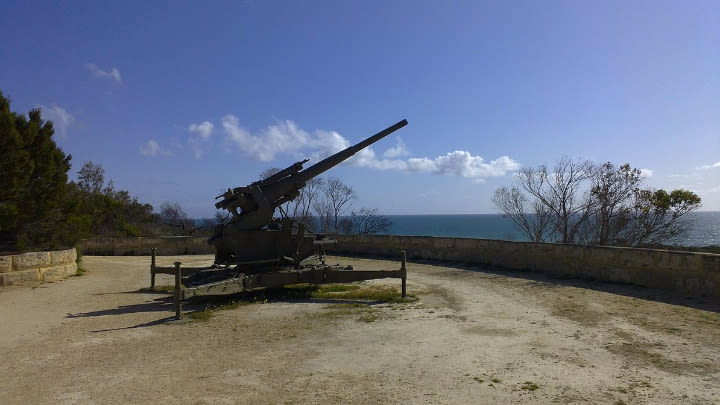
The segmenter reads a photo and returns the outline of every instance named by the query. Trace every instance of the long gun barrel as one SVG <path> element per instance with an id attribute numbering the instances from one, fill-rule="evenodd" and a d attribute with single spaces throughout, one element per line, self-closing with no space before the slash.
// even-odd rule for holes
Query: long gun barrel
<path id="1" fill-rule="evenodd" d="M 235 188 L 218 197 L 223 199 L 215 204 L 216 208 L 229 210 L 233 217 L 230 225 L 238 229 L 259 229 L 271 222 L 273 213 L 276 207 L 297 197 L 307 181 L 319 175 L 349 158 L 361 150 L 403 127 L 408 124 L 407 120 L 403 119 L 397 123 L 358 143 L 322 160 L 302 171 L 302 166 L 307 160 L 298 162 L 283 170 L 265 179 L 253 183 L 248 186 Z M 241 208 L 242 212 L 238 213 L 237 208 Z"/>
<path id="2" fill-rule="evenodd" d="M 403 127 L 409 123 L 404 119 L 397 123 L 358 143 L 339 152 L 338 152 L 311 166 L 299 173 L 306 181 L 319 175 L 354 155 L 361 150 Z"/>

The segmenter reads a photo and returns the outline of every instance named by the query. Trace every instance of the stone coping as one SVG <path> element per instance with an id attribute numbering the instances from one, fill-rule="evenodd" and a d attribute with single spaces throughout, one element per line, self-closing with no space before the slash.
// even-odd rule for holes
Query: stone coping
<path id="1" fill-rule="evenodd" d="M 20 281 L 56 281 L 67 277 L 73 275 L 77 272 L 77 252 L 75 248 L 61 250 L 30 252 L 19 254 L 0 256 L 0 285 L 8 285 Z"/>

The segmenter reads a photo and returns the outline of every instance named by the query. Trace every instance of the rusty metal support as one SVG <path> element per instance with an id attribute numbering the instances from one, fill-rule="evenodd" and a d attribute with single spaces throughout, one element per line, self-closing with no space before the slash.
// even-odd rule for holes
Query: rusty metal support
<path id="1" fill-rule="evenodd" d="M 175 287 L 174 298 L 175 316 L 175 320 L 180 320 L 182 316 L 181 311 L 182 313 L 182 293 L 181 274 L 181 270 L 180 268 L 181 262 L 177 261 L 179 262 L 174 262 L 175 268 Z"/>
<path id="2" fill-rule="evenodd" d="M 151 255 L 152 253 L 151 260 L 151 278 L 150 287 L 152 290 L 155 286 L 156 263 L 156 248 L 154 247 L 152 248 L 151 249 Z"/>

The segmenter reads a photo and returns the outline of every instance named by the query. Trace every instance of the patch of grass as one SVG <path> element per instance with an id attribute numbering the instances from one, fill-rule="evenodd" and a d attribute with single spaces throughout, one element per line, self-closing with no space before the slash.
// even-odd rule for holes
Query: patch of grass
<path id="1" fill-rule="evenodd" d="M 332 300 L 337 299 L 338 303 L 325 307 L 326 310 L 308 315 L 314 318 L 339 318 L 351 316 L 359 316 L 355 319 L 360 322 L 370 323 L 380 319 L 380 313 L 370 308 L 368 304 L 381 302 L 386 303 L 400 303 L 414 301 L 414 298 L 403 298 L 398 290 L 392 287 L 354 284 L 298 284 L 275 288 L 261 289 L 233 295 L 223 296 L 211 296 L 195 297 L 190 301 L 196 305 L 205 305 L 205 310 L 190 312 L 186 315 L 196 321 L 206 321 L 212 317 L 213 312 L 220 310 L 233 309 L 239 306 L 255 303 L 266 303 L 273 300 L 325 299 Z M 142 288 L 137 292 L 150 293 L 174 293 L 174 285 L 165 285 L 152 288 Z M 342 300 L 354 300 L 363 302 L 342 302 Z"/>
<path id="2" fill-rule="evenodd" d="M 368 314 L 361 315 L 358 319 L 358 321 L 366 323 L 370 323 L 373 322 L 378 319 L 378 316 L 376 314 L 372 313 L 368 313 Z"/>
<path id="3" fill-rule="evenodd" d="M 497 378 L 493 378 L 491 381 L 494 383 L 499 383 L 503 381 Z"/>
<path id="4" fill-rule="evenodd" d="M 483 383 L 484 381 L 484 380 L 476 376 L 472 378 L 474 379 L 473 380 L 479 383 Z"/>
<path id="5" fill-rule="evenodd" d="M 346 292 L 355 290 L 360 289 L 360 285 L 337 284 L 326 284 L 324 285 L 319 285 L 317 291 L 320 293 Z"/>
<path id="6" fill-rule="evenodd" d="M 209 308 L 204 309 L 206 310 L 200 311 L 196 311 L 188 313 L 187 316 L 193 320 L 194 321 L 198 321 L 203 322 L 207 321 L 211 318 L 213 314 L 212 315 L 213 310 Z"/>
<path id="7" fill-rule="evenodd" d="M 73 276 L 81 276 L 87 273 L 86 269 L 82 267 L 82 258 L 83 256 L 81 251 L 76 249 L 76 264 L 77 268 L 76 272 Z"/>
<path id="8" fill-rule="evenodd" d="M 225 302 L 215 305 L 210 304 L 206 305 L 205 309 L 200 311 L 195 311 L 187 313 L 187 316 L 195 321 L 206 321 L 210 319 L 216 311 L 236 309 L 237 307 L 251 304 L 247 301 L 238 301 L 234 300 L 229 302 Z"/>
<path id="9" fill-rule="evenodd" d="M 270 288 L 265 290 L 265 296 L 269 298 L 294 299 L 323 299 L 356 300 L 395 303 L 401 303 L 410 302 L 414 300 L 411 296 L 403 298 L 397 288 L 386 286 L 349 284 L 298 284 L 296 285 L 290 285 L 278 288 Z"/>
<path id="10" fill-rule="evenodd" d="M 530 381 L 527 381 L 523 383 L 520 388 L 524 390 L 531 391 L 535 391 L 540 388 L 539 385 L 536 384 Z"/>

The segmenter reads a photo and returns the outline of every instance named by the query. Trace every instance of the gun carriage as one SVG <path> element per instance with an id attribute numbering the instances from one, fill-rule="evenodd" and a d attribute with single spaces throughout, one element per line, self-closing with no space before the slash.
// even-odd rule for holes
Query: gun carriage
<path id="1" fill-rule="evenodd" d="M 274 212 L 283 204 L 296 198 L 307 182 L 351 157 L 363 149 L 407 125 L 407 121 L 403 120 L 358 143 L 332 155 L 305 169 L 302 167 L 308 160 L 300 161 L 268 177 L 245 186 L 231 189 L 216 197 L 215 207 L 229 212 L 229 222 L 217 225 L 213 235 L 208 240 L 216 249 L 214 264 L 211 268 L 181 268 L 178 262 L 174 269 L 155 266 L 154 250 L 151 268 L 153 285 L 155 273 L 176 273 L 176 298 L 181 299 L 203 295 L 221 295 L 232 294 L 259 288 L 301 283 L 326 283 L 347 282 L 389 277 L 402 279 L 403 297 L 405 293 L 406 275 L 404 253 L 401 270 L 354 271 L 351 267 L 325 265 L 324 254 L 324 245 L 333 242 L 313 233 L 306 225 L 290 218 L 273 219 Z M 182 289 L 178 278 L 182 275 Z"/>

